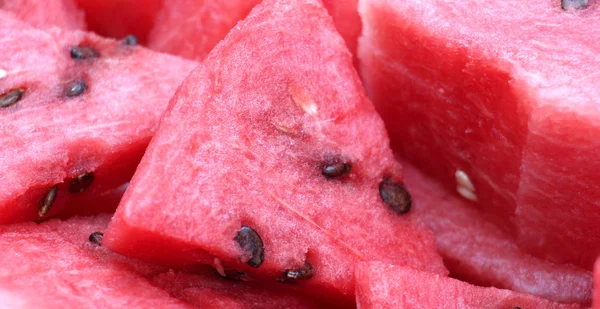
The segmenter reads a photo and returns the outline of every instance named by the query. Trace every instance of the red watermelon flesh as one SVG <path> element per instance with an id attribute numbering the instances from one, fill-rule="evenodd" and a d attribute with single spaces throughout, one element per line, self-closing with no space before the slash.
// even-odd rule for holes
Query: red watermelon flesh
<path id="1" fill-rule="evenodd" d="M 110 218 L 106 215 L 96 217 L 74 218 L 64 221 L 52 220 L 41 224 L 27 223 L 0 227 L 0 239 L 4 252 L 0 257 L 0 308 L 54 308 L 61 309 L 78 308 L 212 308 L 243 309 L 258 308 L 325 308 L 316 302 L 296 296 L 285 290 L 277 291 L 263 289 L 244 282 L 225 280 L 212 271 L 198 270 L 194 273 L 178 272 L 122 257 L 92 243 L 88 239 L 91 233 L 104 230 Z"/>
<path id="2" fill-rule="evenodd" d="M 261 2 L 260 0 L 179 0 L 164 6 L 157 15 L 157 19 L 154 27 L 150 34 L 148 46 L 155 50 L 173 54 L 190 59 L 202 60 L 218 42 L 222 40 L 226 35 L 238 22 L 246 17 L 254 6 Z M 357 10 L 358 0 L 323 0 L 324 4 L 333 18 L 336 27 L 346 42 L 348 47 L 353 54 L 356 50 L 357 40 L 361 30 L 361 22 Z"/>
<path id="3" fill-rule="evenodd" d="M 0 172 L 4 179 L 0 195 L 0 223 L 45 219 L 58 213 L 65 207 L 79 207 L 103 193 L 118 187 L 130 179 L 175 89 L 196 64 L 174 57 L 155 53 L 136 46 L 129 46 L 121 42 L 104 39 L 91 34 L 53 29 L 46 32 L 32 28 L 15 20 L 4 14 L 0 19 L 0 34 L 4 41 L 4 51 L 0 56 L 0 94 L 4 107 L 0 108 L 3 121 L 0 125 Z M 77 60 L 71 57 L 71 48 L 79 45 L 79 51 L 92 47 L 100 56 Z M 51 207 L 43 217 L 38 215 L 43 205 Z M 91 210 L 81 210 L 87 214 Z"/>
<path id="4" fill-rule="evenodd" d="M 164 0 L 75 0 L 79 8 L 84 11 L 87 25 L 89 30 L 106 37 L 121 39 L 130 34 L 135 35 L 141 44 L 146 44 L 148 39 L 148 35 L 154 24 L 157 13 L 163 5 Z M 167 3 L 176 2 L 181 0 L 175 1 L 167 1 Z"/>
<path id="5" fill-rule="evenodd" d="M 332 17 L 337 30 L 344 39 L 348 48 L 353 55 L 355 65 L 358 66 L 358 61 L 356 57 L 358 38 L 361 35 L 362 25 L 361 19 L 358 13 L 358 0 L 323 0 L 323 3 Z"/>
<path id="6" fill-rule="evenodd" d="M 356 270 L 356 290 L 358 307 L 362 309 L 376 309 L 399 308 L 407 309 L 418 308 L 457 309 L 506 309 L 523 308 L 549 309 L 584 308 L 575 304 L 559 304 L 537 297 L 512 291 L 493 288 L 479 287 L 454 279 L 440 276 L 435 274 L 395 265 L 388 265 L 378 262 L 360 263 Z"/>
<path id="7" fill-rule="evenodd" d="M 239 21 L 245 18 L 253 7 L 262 1 L 256 0 L 179 0 L 164 6 L 157 15 L 157 19 L 154 27 L 149 36 L 148 46 L 152 49 L 177 55 L 190 59 L 202 60 L 214 46 L 222 40 L 229 31 Z"/>
<path id="8" fill-rule="evenodd" d="M 600 260 L 595 261 L 594 270 L 594 283 L 593 298 L 593 302 L 592 309 L 600 309 Z"/>
<path id="9" fill-rule="evenodd" d="M 179 88 L 110 225 L 105 240 L 106 246 L 120 253 L 168 264 L 199 263 L 213 264 L 216 258 L 227 268 L 240 270 L 251 277 L 271 281 L 289 276 L 304 278 L 297 283 L 308 291 L 333 298 L 343 296 L 347 301 L 354 294 L 353 271 L 355 263 L 364 260 L 381 260 L 446 274 L 430 233 L 412 213 L 399 214 L 387 205 L 394 205 L 399 213 L 408 208 L 408 197 L 402 188 L 401 166 L 394 160 L 382 122 L 365 95 L 353 66 L 351 56 L 319 1 L 307 0 L 268 1 L 262 3 L 221 42 Z M 387 197 L 387 204 L 382 199 L 382 194 Z"/>
<path id="10" fill-rule="evenodd" d="M 84 18 L 84 13 L 78 9 L 73 0 L 45 0 L 41 3 L 40 0 L 0 0 L 0 9 L 13 13 L 21 20 L 35 27 L 42 28 L 48 28 L 54 26 L 69 30 L 84 30 L 86 26 Z"/>
<path id="11" fill-rule="evenodd" d="M 520 237 L 522 245 L 534 254 L 560 262 L 574 262 L 589 269 L 600 250 L 596 235 L 600 234 L 598 203 L 600 160 L 597 155 L 600 151 L 594 139 L 598 134 L 598 99 L 600 95 L 600 78 L 596 78 L 600 58 L 596 42 L 600 42 L 600 12 L 596 1 L 591 1 L 586 9 L 564 11 L 558 1 L 521 2 L 499 1 L 408 1 L 366 0 L 361 3 L 364 31 L 359 48 L 366 88 L 387 124 L 394 148 L 410 160 L 443 182 L 446 188 L 456 190 L 465 198 L 472 200 L 499 224 Z"/>
<path id="12" fill-rule="evenodd" d="M 410 164 L 401 160 L 404 169 L 406 182 L 415 203 L 414 211 L 434 232 L 438 249 L 444 258 L 445 263 L 453 277 L 478 285 L 491 286 L 539 296 L 557 302 L 590 304 L 592 289 L 592 272 L 574 266 L 555 264 L 532 256 L 522 251 L 516 244 L 513 238 L 484 217 L 479 210 L 472 207 L 469 203 L 449 192 L 433 179 L 425 175 Z"/>

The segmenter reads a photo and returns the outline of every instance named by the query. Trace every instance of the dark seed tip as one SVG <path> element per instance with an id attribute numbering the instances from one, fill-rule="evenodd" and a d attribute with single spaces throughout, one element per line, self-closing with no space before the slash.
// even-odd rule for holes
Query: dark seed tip
<path id="1" fill-rule="evenodd" d="M 409 192 L 403 185 L 396 182 L 390 178 L 386 178 L 380 183 L 379 190 L 380 196 L 384 203 L 388 205 L 394 211 L 399 214 L 404 214 L 408 212 L 411 208 L 412 204 L 412 199 Z"/>
<path id="2" fill-rule="evenodd" d="M 67 86 L 66 91 L 66 96 L 69 97 L 75 97 L 80 95 L 88 89 L 88 88 L 87 84 L 83 81 L 79 80 L 71 83 Z"/>
<path id="3" fill-rule="evenodd" d="M 234 239 L 239 245 L 244 252 L 244 257 L 249 257 L 246 263 L 252 267 L 257 268 L 263 263 L 264 259 L 264 244 L 261 238 L 257 232 L 253 229 L 247 226 L 243 226 L 237 233 Z"/>
<path id="4" fill-rule="evenodd" d="M 351 163 L 345 162 L 341 163 L 327 163 L 323 165 L 322 170 L 322 175 L 326 177 L 327 178 L 339 178 L 348 175 L 350 172 L 352 167 Z"/>
<path id="5" fill-rule="evenodd" d="M 88 46 L 73 46 L 70 51 L 70 55 L 72 59 L 78 60 L 82 60 L 99 57 L 99 55 L 98 51 Z"/>
<path id="6" fill-rule="evenodd" d="M 123 39 L 123 43 L 128 46 L 134 46 L 138 44 L 138 41 L 136 36 L 132 35 L 128 35 Z"/>
<path id="7" fill-rule="evenodd" d="M 96 245 L 101 246 L 103 237 L 105 235 L 101 232 L 93 232 L 89 237 L 89 241 Z"/>
<path id="8" fill-rule="evenodd" d="M 48 213 L 52 206 L 57 196 L 58 189 L 58 185 L 54 185 L 43 195 L 39 202 L 38 209 L 38 214 L 39 218 L 42 218 Z"/>
<path id="9" fill-rule="evenodd" d="M 10 106 L 20 101 L 25 91 L 24 89 L 13 89 L 0 96 L 0 108 L 5 108 Z"/>
<path id="10" fill-rule="evenodd" d="M 92 172 L 88 172 L 90 173 L 85 173 L 78 176 L 72 179 L 70 184 L 68 190 L 71 193 L 81 193 L 85 191 L 86 189 L 90 187 L 94 179 L 94 173 Z"/>
<path id="11" fill-rule="evenodd" d="M 563 10 L 578 9 L 583 9 L 587 7 L 588 6 L 589 0 L 561 0 L 561 6 Z"/>

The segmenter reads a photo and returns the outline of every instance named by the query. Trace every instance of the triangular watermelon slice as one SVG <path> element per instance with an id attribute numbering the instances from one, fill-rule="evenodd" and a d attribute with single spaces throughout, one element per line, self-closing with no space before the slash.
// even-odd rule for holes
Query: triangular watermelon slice
<path id="1" fill-rule="evenodd" d="M 352 58 L 319 0 L 269 0 L 262 3 L 221 42 L 179 88 L 110 225 L 105 240 L 106 246 L 120 253 L 170 264 L 199 263 L 217 264 L 244 272 L 251 278 L 294 282 L 315 293 L 351 298 L 354 292 L 353 269 L 358 261 L 377 260 L 406 265 L 442 274 L 447 274 L 434 245 L 433 237 L 417 217 L 412 217 L 410 196 L 403 185 L 400 165 L 395 161 L 381 120 L 366 97 L 352 63 Z"/>
<path id="2" fill-rule="evenodd" d="M 289 291 L 263 289 L 245 282 L 236 282 L 222 278 L 212 270 L 200 269 L 192 273 L 178 272 L 122 257 L 90 242 L 91 234 L 105 229 L 110 217 L 105 214 L 97 217 L 73 218 L 66 221 L 53 220 L 41 224 L 27 223 L 0 227 L 0 245 L 3 249 L 0 259 L 0 308 L 14 309 L 23 308 L 67 309 L 96 308 L 100 309 L 113 308 L 221 308 L 225 309 L 238 308 L 274 308 L 326 308 L 305 297 L 294 295 Z"/>
<path id="3" fill-rule="evenodd" d="M 532 308 L 539 309 L 551 309 L 584 308 L 575 304 L 559 304 L 540 298 L 507 290 L 479 287 L 454 279 L 395 265 L 388 265 L 377 262 L 358 264 L 356 272 L 356 292 L 358 307 L 362 309 L 385 309 L 389 308 L 416 309 L 428 308 L 445 309 L 526 309 Z"/>
<path id="4" fill-rule="evenodd" d="M 26 25 L 3 13 L 0 16 L 0 35 L 3 39 L 5 49 L 0 55 L 0 114 L 2 118 L 0 125 L 0 173 L 4 179 L 0 192 L 0 223 L 45 219 L 52 216 L 68 205 L 70 199 L 77 199 L 75 206 L 102 193 L 116 188 L 129 180 L 177 86 L 194 67 L 196 63 L 149 51 L 137 46 L 128 45 L 129 41 L 113 41 L 83 32 L 74 32 L 52 29 L 45 32 Z"/>
<path id="5" fill-rule="evenodd" d="M 41 28 L 58 27 L 69 30 L 84 30 L 86 26 L 84 18 L 85 14 L 78 8 L 73 0 L 46 0 L 42 1 L 36 0 L 0 0 L 0 9 L 13 13 L 19 19 L 35 27 Z"/>
<path id="6" fill-rule="evenodd" d="M 479 209 L 473 208 L 470 203 L 446 190 L 442 185 L 404 160 L 400 160 L 404 168 L 406 182 L 416 206 L 414 211 L 434 232 L 438 249 L 453 277 L 478 285 L 491 286 L 539 296 L 557 302 L 590 304 L 592 291 L 592 272 L 572 265 L 555 264 L 528 254 L 518 247 L 514 239 L 507 233 L 485 218 Z"/>

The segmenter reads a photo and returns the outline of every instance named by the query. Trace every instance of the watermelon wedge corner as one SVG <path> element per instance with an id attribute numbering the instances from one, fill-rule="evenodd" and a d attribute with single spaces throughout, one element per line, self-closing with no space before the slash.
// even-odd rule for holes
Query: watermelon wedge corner
<path id="1" fill-rule="evenodd" d="M 598 209 L 600 198 L 600 144 L 596 141 L 600 133 L 599 117 L 600 79 L 598 75 L 600 64 L 600 7 L 595 0 L 580 9 L 563 9 L 560 1 L 536 1 L 364 0 L 359 3 L 364 32 L 359 45 L 359 56 L 366 89 L 386 123 L 394 149 L 466 199 L 474 203 L 498 224 L 518 238 L 520 246 L 533 254 L 558 263 L 573 263 L 591 270 L 593 262 L 600 253 L 600 213 Z"/>
<path id="2" fill-rule="evenodd" d="M 447 271 L 435 247 L 432 234 L 418 218 L 411 215 L 410 195 L 402 184 L 401 167 L 394 159 L 383 123 L 366 97 L 343 40 L 335 30 L 330 16 L 318 0 L 267 0 L 260 4 L 213 49 L 201 66 L 192 72 L 177 91 L 107 231 L 105 245 L 116 252 L 169 265 L 202 263 L 239 271 L 256 280 L 295 283 L 308 292 L 347 302 L 353 301 L 354 289 L 353 275 L 356 262 L 368 260 L 377 260 L 405 265 L 446 275 Z"/>
<path id="3" fill-rule="evenodd" d="M 53 309 L 122 308 L 180 308 L 184 309 L 201 308 L 222 309 L 241 308 L 247 309 L 256 308 L 295 308 L 299 309 L 326 308 L 317 302 L 284 290 L 266 290 L 246 282 L 236 282 L 223 279 L 211 269 L 196 269 L 194 273 L 178 272 L 120 256 L 98 245 L 102 239 L 97 232 L 105 230 L 111 216 L 103 215 L 97 217 L 73 218 L 66 221 L 51 220 L 42 224 L 24 223 L 0 227 L 0 243 L 4 251 L 0 258 L 0 308 L 14 309 L 37 308 Z"/>
<path id="4" fill-rule="evenodd" d="M 80 10 L 72 0 L 46 0 L 42 1 L 38 0 L 0 0 L 0 10 L 12 13 L 19 19 L 35 27 L 43 29 L 54 27 L 58 27 L 67 30 L 85 30 L 86 26 L 85 21 L 85 14 Z"/>
<path id="5" fill-rule="evenodd" d="M 423 220 L 434 232 L 438 249 L 444 259 L 444 263 L 454 278 L 478 285 L 495 287 L 538 296 L 560 303 L 578 303 L 590 305 L 592 296 L 592 272 L 572 265 L 555 264 L 530 255 L 520 249 L 510 235 L 488 220 L 468 202 L 445 189 L 442 185 L 404 160 L 398 160 L 402 163 L 406 183 L 415 205 L 414 214 Z"/>
<path id="6" fill-rule="evenodd" d="M 517 308 L 556 309 L 566 309 L 585 308 L 576 304 L 559 304 L 540 298 L 507 290 L 474 286 L 455 279 L 396 265 L 389 265 L 379 262 L 363 263 L 358 264 L 356 271 L 356 294 L 358 307 L 362 309 L 386 309 L 391 308 L 416 309 L 426 308 L 449 309 L 512 309 Z"/>
<path id="7" fill-rule="evenodd" d="M 4 50 L 0 55 L 0 112 L 3 121 L 0 125 L 0 173 L 4 180 L 0 194 L 0 223 L 41 220 L 54 216 L 67 208 L 76 208 L 129 181 L 175 90 L 185 77 L 197 64 L 171 56 L 156 53 L 118 41 L 104 39 L 90 33 L 65 31 L 54 28 L 47 31 L 38 30 L 11 18 L 8 14 L 0 12 L 0 35 L 4 43 Z M 89 209 L 81 209 L 82 213 L 95 213 Z"/>

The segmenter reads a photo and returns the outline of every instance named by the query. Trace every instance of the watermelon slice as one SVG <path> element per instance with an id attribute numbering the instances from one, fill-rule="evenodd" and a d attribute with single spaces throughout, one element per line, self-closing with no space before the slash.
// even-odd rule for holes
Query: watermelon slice
<path id="1" fill-rule="evenodd" d="M 381 120 L 364 94 L 349 53 L 319 0 L 267 0 L 262 3 L 221 42 L 179 88 L 110 225 L 105 240 L 106 246 L 120 253 L 168 264 L 196 263 L 221 264 L 227 269 L 235 269 L 259 280 L 295 282 L 310 292 L 349 301 L 354 295 L 353 268 L 361 260 L 378 260 L 406 265 L 443 274 L 447 273 L 435 248 L 433 237 L 420 221 L 410 214 L 410 196 L 402 184 L 401 168 L 394 158 Z"/>
<path id="2" fill-rule="evenodd" d="M 261 0 L 179 0 L 164 6 L 157 15 L 157 19 L 154 27 L 150 34 L 148 46 L 152 49 L 180 56 L 189 59 L 202 60 L 218 42 L 222 40 L 226 35 L 238 22 L 246 17 L 254 6 L 261 2 Z M 323 3 L 330 13 L 338 30 L 346 42 L 351 52 L 356 52 L 357 40 L 361 30 L 361 23 L 357 10 L 358 0 L 324 0 Z"/>
<path id="3" fill-rule="evenodd" d="M 69 30 L 84 30 L 86 26 L 84 18 L 84 13 L 78 9 L 73 0 L 45 0 L 42 5 L 39 0 L 2 0 L 0 3 L 0 9 L 15 14 L 17 18 L 35 27 L 42 28 L 47 28 L 55 26 Z"/>
<path id="4" fill-rule="evenodd" d="M 0 227 L 0 242 L 4 251 L 0 258 L 0 308 L 58 308 L 62 309 L 77 308 L 230 308 L 324 308 L 320 304 L 283 290 L 279 291 L 261 289 L 244 282 L 225 280 L 212 271 L 202 270 L 191 273 L 178 272 L 124 258 L 90 242 L 90 234 L 105 229 L 110 217 L 104 215 L 96 217 L 75 218 L 64 221 L 52 220 L 39 225 L 32 223 L 19 224 Z"/>
<path id="5" fill-rule="evenodd" d="M 0 54 L 0 110 L 3 120 L 0 126 L 0 173 L 4 179 L 0 194 L 0 223 L 45 219 L 58 213 L 65 208 L 80 206 L 100 194 L 115 189 L 130 179 L 175 89 L 197 63 L 153 52 L 121 42 L 104 39 L 91 34 L 53 29 L 46 32 L 32 28 L 4 14 L 0 15 L 0 34 L 4 43 L 4 52 Z M 94 210 L 81 210 L 87 214 Z"/>
<path id="6" fill-rule="evenodd" d="M 87 25 L 89 30 L 97 33 L 103 36 L 121 39 L 129 35 L 134 35 L 139 40 L 140 44 L 146 44 L 149 31 L 153 28 L 157 13 L 163 5 L 164 0 L 75 0 L 79 8 L 84 11 Z M 169 5 L 173 2 L 177 2 L 181 0 L 175 1 L 168 1 Z"/>
<path id="7" fill-rule="evenodd" d="M 453 277 L 478 285 L 497 287 L 538 296 L 558 302 L 590 304 L 592 291 L 592 272 L 570 265 L 559 265 L 531 256 L 519 249 L 513 238 L 484 217 L 478 209 L 474 209 L 469 203 L 445 190 L 443 186 L 421 172 L 407 162 L 401 161 L 404 168 L 406 182 L 415 204 L 414 211 L 434 232 L 438 248 Z"/>
<path id="8" fill-rule="evenodd" d="M 359 308 L 364 309 L 404 308 L 402 309 L 421 308 L 456 309 L 504 309 L 525 308 L 550 309 L 584 308 L 575 304 L 559 304 L 529 295 L 502 289 L 478 287 L 454 279 L 395 265 L 388 265 L 378 262 L 360 263 L 356 270 L 357 300 Z"/>
<path id="9" fill-rule="evenodd" d="M 459 1 L 445 0 L 419 1 L 366 0 L 361 3 L 364 31 L 359 53 L 366 87 L 387 124 L 394 148 L 411 161 L 443 182 L 445 186 L 477 204 L 490 217 L 513 234 L 518 234 L 521 244 L 536 255 L 561 263 L 572 262 L 589 269 L 600 251 L 600 243 L 595 235 L 600 235 L 600 203 L 600 146 L 595 139 L 600 135 L 599 116 L 600 80 L 597 69 L 600 65 L 598 43 L 600 39 L 600 10 L 593 0 L 583 9 L 562 9 L 559 1 L 518 2 L 504 1 Z"/>

